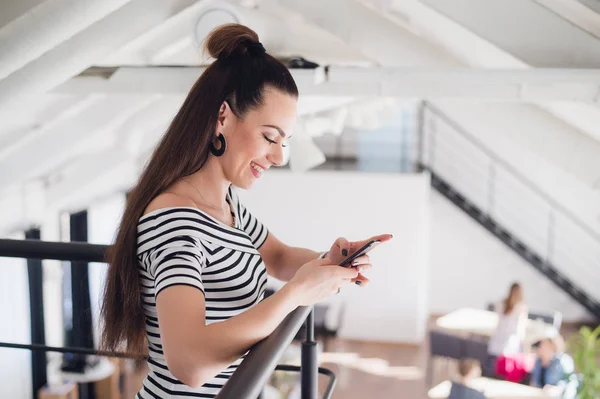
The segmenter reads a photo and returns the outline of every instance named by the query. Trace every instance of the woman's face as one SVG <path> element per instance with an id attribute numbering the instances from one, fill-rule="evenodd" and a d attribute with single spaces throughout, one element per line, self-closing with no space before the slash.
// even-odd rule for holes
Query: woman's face
<path id="1" fill-rule="evenodd" d="M 517 287 L 515 291 L 515 297 L 517 301 L 521 301 L 523 298 L 522 291 L 521 287 Z"/>
<path id="2" fill-rule="evenodd" d="M 250 188 L 255 181 L 260 178 L 262 174 L 272 166 L 280 165 L 283 161 L 283 147 L 286 146 L 296 120 L 297 99 L 294 97 L 272 88 L 265 88 L 263 95 L 263 105 L 256 109 L 248 111 L 243 120 L 236 117 L 226 104 L 222 107 L 216 132 L 224 135 L 227 145 L 225 153 L 218 159 L 222 166 L 227 180 L 236 186 L 245 189 Z"/>

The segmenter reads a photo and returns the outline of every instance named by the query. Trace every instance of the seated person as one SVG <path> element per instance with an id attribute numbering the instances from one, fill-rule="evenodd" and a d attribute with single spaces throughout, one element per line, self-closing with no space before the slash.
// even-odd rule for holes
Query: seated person
<path id="1" fill-rule="evenodd" d="M 533 341 L 533 347 L 535 348 L 537 357 L 531 376 L 531 385 L 536 387 L 543 388 L 551 397 L 569 399 L 574 399 L 577 392 L 578 382 L 577 377 L 574 373 L 574 361 L 568 354 L 564 353 L 564 342 L 558 331 L 552 327 L 547 327 L 538 333 Z"/>
<path id="2" fill-rule="evenodd" d="M 448 399 L 486 399 L 483 393 L 473 388 L 469 387 L 470 382 L 481 375 L 481 367 L 479 361 L 474 359 L 463 359 L 459 361 L 459 378 L 455 381 L 453 381 Z"/>

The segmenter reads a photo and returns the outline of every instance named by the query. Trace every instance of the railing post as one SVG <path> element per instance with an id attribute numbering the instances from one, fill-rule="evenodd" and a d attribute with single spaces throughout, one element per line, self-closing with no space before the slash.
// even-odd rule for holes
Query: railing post
<path id="1" fill-rule="evenodd" d="M 305 322 L 306 330 L 306 340 L 302 343 L 301 356 L 301 399 L 318 399 L 318 361 L 317 344 L 314 340 L 314 307 L 310 312 Z"/>
<path id="2" fill-rule="evenodd" d="M 32 344 L 45 344 L 45 329 L 43 299 L 43 276 L 42 261 L 39 259 L 27 259 L 27 264 L 29 288 L 30 309 L 31 331 L 31 340 Z M 45 352 L 41 351 L 32 351 L 31 353 L 33 398 L 37 398 L 39 389 L 43 387 L 47 382 L 47 357 Z M 41 237 L 39 229 L 32 229 L 25 232 L 25 238 L 32 240 L 39 240 Z"/>

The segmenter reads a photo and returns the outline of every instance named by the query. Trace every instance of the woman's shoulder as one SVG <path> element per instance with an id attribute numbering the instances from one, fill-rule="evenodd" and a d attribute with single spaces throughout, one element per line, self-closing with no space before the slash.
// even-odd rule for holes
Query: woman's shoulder
<path id="1" fill-rule="evenodd" d="M 555 358 L 559 364 L 565 368 L 570 368 L 574 367 L 574 359 L 568 354 L 564 352 L 560 352 L 562 353 L 557 353 Z"/>
<path id="2" fill-rule="evenodd" d="M 151 201 L 148 205 L 144 211 L 143 215 L 146 215 L 150 213 L 155 212 L 162 209 L 178 207 L 188 207 L 195 208 L 196 206 L 194 202 L 190 199 L 179 194 L 171 192 L 166 192 L 160 194 Z"/>

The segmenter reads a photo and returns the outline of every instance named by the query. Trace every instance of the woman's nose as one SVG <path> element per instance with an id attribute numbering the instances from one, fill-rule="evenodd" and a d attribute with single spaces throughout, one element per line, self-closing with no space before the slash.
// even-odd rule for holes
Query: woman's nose
<path id="1" fill-rule="evenodd" d="M 268 158 L 269 162 L 273 164 L 275 166 L 280 166 L 283 162 L 284 158 L 283 149 L 280 145 L 276 145 L 274 149 L 270 152 L 267 158 Z"/>

